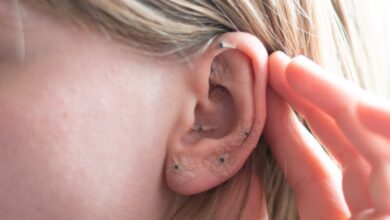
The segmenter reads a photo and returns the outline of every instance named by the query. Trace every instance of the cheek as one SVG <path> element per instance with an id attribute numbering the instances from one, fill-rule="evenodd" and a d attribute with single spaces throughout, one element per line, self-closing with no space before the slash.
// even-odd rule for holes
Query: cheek
<path id="1" fill-rule="evenodd" d="M 164 158 L 166 135 L 164 131 L 167 117 L 159 117 L 166 113 L 158 103 L 159 96 L 150 94 L 146 97 L 131 95 L 145 92 L 138 89 L 150 87 L 146 85 L 120 90 L 106 81 L 95 77 L 96 81 L 59 82 L 51 79 L 46 83 L 40 79 L 40 83 L 18 81 L 20 86 L 0 90 L 0 161 L 0 208 L 11 210 L 21 206 L 26 207 L 25 212 L 36 212 L 40 208 L 46 208 L 59 215 L 63 212 L 79 214 L 80 210 L 88 210 L 100 203 L 104 203 L 108 211 L 131 197 L 141 199 L 159 179 Z M 152 90 L 159 94 L 158 89 L 154 84 Z M 64 206 L 70 209 L 65 211 Z"/>

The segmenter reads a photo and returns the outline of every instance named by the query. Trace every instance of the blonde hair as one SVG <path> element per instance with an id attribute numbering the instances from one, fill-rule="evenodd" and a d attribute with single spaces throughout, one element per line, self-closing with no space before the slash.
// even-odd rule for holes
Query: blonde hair
<path id="1" fill-rule="evenodd" d="M 383 85 L 377 86 L 377 82 L 383 82 L 383 78 L 377 80 L 370 74 L 372 70 L 385 73 L 384 66 L 380 67 L 368 46 L 372 38 L 366 37 L 369 25 L 361 25 L 361 21 L 371 18 L 363 15 L 366 11 L 356 3 L 364 4 L 364 1 L 325 0 L 318 1 L 308 0 L 198 0 L 191 1 L 181 0 L 128 1 L 124 0 L 109 1 L 103 0 L 45 0 L 49 5 L 74 21 L 96 28 L 124 41 L 133 47 L 157 56 L 189 57 L 203 52 L 211 40 L 222 33 L 236 31 L 247 32 L 256 36 L 262 41 L 269 53 L 280 49 L 291 56 L 302 54 L 312 59 L 332 72 L 340 74 L 368 89 L 385 88 Z M 239 219 L 244 206 L 253 173 L 257 173 L 261 178 L 266 200 L 269 218 L 286 220 L 299 219 L 293 193 L 275 162 L 265 141 L 261 139 L 257 147 L 242 169 L 236 176 L 219 186 L 201 194 L 192 196 L 174 214 L 173 219 L 215 219 L 224 201 L 233 194 L 237 194 L 239 211 L 225 214 L 230 219 Z M 379 91 L 387 95 L 388 91 L 379 89 Z M 386 57 L 383 54 L 377 57 Z"/>

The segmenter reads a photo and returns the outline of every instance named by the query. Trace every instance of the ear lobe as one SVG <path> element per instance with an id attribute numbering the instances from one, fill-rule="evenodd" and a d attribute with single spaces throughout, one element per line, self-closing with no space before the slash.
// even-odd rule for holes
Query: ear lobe
<path id="1" fill-rule="evenodd" d="M 172 190 L 182 194 L 195 194 L 209 189 L 225 181 L 237 173 L 251 153 L 261 135 L 265 120 L 265 100 L 267 65 L 268 56 L 262 43 L 255 36 L 245 33 L 236 32 L 220 35 L 210 46 L 207 52 L 196 61 L 197 68 L 193 75 L 197 77 L 191 80 L 188 85 L 193 89 L 193 99 L 196 103 L 187 105 L 187 114 L 183 114 L 183 118 L 178 122 L 180 125 L 168 141 L 168 149 L 166 163 L 166 180 L 168 185 Z"/>

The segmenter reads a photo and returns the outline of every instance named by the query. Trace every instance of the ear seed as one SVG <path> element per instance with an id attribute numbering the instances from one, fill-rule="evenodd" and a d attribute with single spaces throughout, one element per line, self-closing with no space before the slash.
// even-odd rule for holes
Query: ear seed
<path id="1" fill-rule="evenodd" d="M 234 45 L 232 45 L 224 41 L 222 41 L 219 43 L 219 47 L 222 49 L 227 48 L 234 49 L 237 47 Z"/>
<path id="2" fill-rule="evenodd" d="M 243 130 L 240 134 L 245 137 L 245 139 L 251 135 L 251 130 L 250 129 L 247 129 Z"/>
<path id="3" fill-rule="evenodd" d="M 179 154 L 174 157 L 170 159 L 169 160 L 167 164 L 166 171 L 166 176 L 169 181 L 173 183 L 178 185 L 183 184 L 187 182 L 195 177 L 196 171 L 195 166 L 192 160 L 185 155 L 183 154 Z"/>
<path id="4" fill-rule="evenodd" d="M 224 180 L 228 178 L 232 171 L 237 161 L 233 153 L 231 152 L 225 151 L 223 148 L 221 151 L 213 153 L 204 159 L 204 165 L 215 175 L 220 178 Z"/>
<path id="5" fill-rule="evenodd" d="M 222 154 L 224 155 L 220 155 L 218 158 L 218 161 L 219 165 L 223 165 L 227 160 L 229 156 L 228 154 Z"/>
<path id="6" fill-rule="evenodd" d="M 209 124 L 203 124 L 197 123 L 193 125 L 191 129 L 194 131 L 199 133 L 208 131 L 213 129 L 211 125 Z"/>

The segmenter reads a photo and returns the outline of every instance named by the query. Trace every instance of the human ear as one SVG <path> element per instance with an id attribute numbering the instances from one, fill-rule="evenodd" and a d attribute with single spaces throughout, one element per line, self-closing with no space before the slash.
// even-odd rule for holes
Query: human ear
<path id="1" fill-rule="evenodd" d="M 212 42 L 205 53 L 193 59 L 191 71 L 188 75 L 189 79 L 187 85 L 190 89 L 191 95 L 183 105 L 179 119 L 168 140 L 167 153 L 165 165 L 165 174 L 167 185 L 174 191 L 181 194 L 196 194 L 216 186 L 227 180 L 237 173 L 256 146 L 262 132 L 266 115 L 265 98 L 267 75 L 267 63 L 268 55 L 265 48 L 259 39 L 247 33 L 233 32 L 221 35 Z"/>

